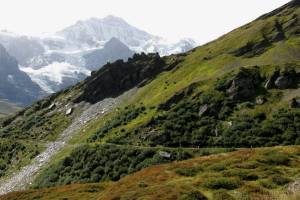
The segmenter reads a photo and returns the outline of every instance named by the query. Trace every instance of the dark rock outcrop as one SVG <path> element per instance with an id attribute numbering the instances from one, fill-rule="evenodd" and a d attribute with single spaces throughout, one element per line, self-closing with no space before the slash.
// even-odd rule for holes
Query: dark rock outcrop
<path id="1" fill-rule="evenodd" d="M 156 75 L 165 70 L 170 68 L 161 57 L 157 54 L 143 54 L 136 54 L 126 62 L 119 60 L 113 63 L 109 63 L 104 66 L 98 71 L 93 73 L 91 77 L 87 78 L 83 83 L 83 93 L 74 101 L 86 101 L 92 103 L 94 103 L 108 97 L 115 97 L 128 90 L 138 85 L 145 80 L 152 80 Z"/>
<path id="2" fill-rule="evenodd" d="M 253 70 L 242 68 L 241 69 L 231 82 L 231 85 L 229 89 L 227 89 L 227 94 L 229 94 L 232 99 L 237 101 L 251 98 L 255 95 L 256 91 L 255 91 L 260 82 L 261 78 L 259 72 L 255 69 Z"/>
<path id="3" fill-rule="evenodd" d="M 284 89 L 293 88 L 295 85 L 297 81 L 297 74 L 294 69 L 285 69 L 285 70 L 281 72 L 279 77 L 275 80 L 275 86 L 280 89 Z"/>
<path id="4" fill-rule="evenodd" d="M 290 102 L 290 108 L 300 108 L 300 99 L 298 98 L 293 98 Z"/>
<path id="5" fill-rule="evenodd" d="M 267 78 L 267 82 L 266 82 L 264 87 L 266 88 L 264 89 L 271 89 L 275 87 L 275 83 L 276 79 L 280 76 L 280 71 L 278 70 L 276 70 L 271 76 L 268 80 Z"/>

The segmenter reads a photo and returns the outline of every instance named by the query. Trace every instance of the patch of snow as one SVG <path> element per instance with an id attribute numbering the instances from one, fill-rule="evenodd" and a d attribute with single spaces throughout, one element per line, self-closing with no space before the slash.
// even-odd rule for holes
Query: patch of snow
<path id="1" fill-rule="evenodd" d="M 42 89 L 49 93 L 53 93 L 54 91 L 49 84 L 49 81 L 53 82 L 57 84 L 62 84 L 64 79 L 67 78 L 73 78 L 77 76 L 79 74 L 83 74 L 87 76 L 89 76 L 91 72 L 85 68 L 72 65 L 70 63 L 62 62 L 61 63 L 57 62 L 53 62 L 53 63 L 46 66 L 44 66 L 38 69 L 34 69 L 30 67 L 20 67 L 20 71 L 21 70 L 28 74 L 32 80 L 38 84 Z"/>

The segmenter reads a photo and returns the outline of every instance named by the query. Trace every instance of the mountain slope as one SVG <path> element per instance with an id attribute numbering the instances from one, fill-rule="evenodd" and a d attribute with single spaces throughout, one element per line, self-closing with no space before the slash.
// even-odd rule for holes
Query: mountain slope
<path id="1" fill-rule="evenodd" d="M 32 82 L 28 75 L 18 69 L 18 62 L 11 56 L 7 52 L 4 47 L 0 45 L 0 99 L 7 99 L 12 102 L 23 105 L 28 105 L 33 101 L 41 97 L 43 93 L 38 85 Z"/>
<path id="2" fill-rule="evenodd" d="M 93 184 L 73 185 L 36 190 L 29 190 L 20 192 L 16 192 L 5 195 L 0 198 L 4 200 L 14 200 L 20 198 L 26 200 L 38 198 L 43 200 L 52 199 L 97 199 L 101 200 L 126 199 L 197 199 L 205 200 L 208 199 L 220 200 L 229 199 L 287 199 L 293 200 L 299 198 L 299 187 L 296 185 L 300 182 L 294 175 L 294 170 L 297 170 L 297 165 L 299 162 L 299 146 L 295 147 L 285 147 L 267 148 L 251 150 L 241 150 L 236 152 L 202 157 L 174 163 L 156 166 L 144 169 L 131 175 L 127 176 L 116 182 L 110 182 Z"/>
<path id="3" fill-rule="evenodd" d="M 56 152 L 54 157 L 44 165 L 32 185 L 41 187 L 80 183 L 89 183 L 101 180 L 115 181 L 132 172 L 162 161 L 189 149 L 197 151 L 211 147 L 247 148 L 282 145 L 294 145 L 300 142 L 300 117 L 299 83 L 300 61 L 299 0 L 294 0 L 281 8 L 229 33 L 214 41 L 183 54 L 161 57 L 157 54 L 136 54 L 126 62 L 118 61 L 106 65 L 82 82 L 35 104 L 26 110 L 13 117 L 3 120 L 0 134 L 2 138 L 30 139 L 36 141 L 46 141 L 58 139 L 60 134 L 75 118 L 86 110 L 85 104 L 94 106 L 110 98 L 117 98 L 124 93 L 116 109 L 98 110 L 99 117 L 94 116 L 77 128 L 60 152 Z M 279 195 L 284 194 L 284 186 L 297 179 L 298 152 L 297 147 L 275 148 L 268 150 L 246 150 L 232 154 L 222 155 L 216 162 L 222 161 L 221 166 L 208 161 L 202 165 L 203 158 L 197 158 L 193 161 L 184 161 L 181 166 L 194 166 L 191 170 L 179 170 L 179 175 L 167 167 L 181 165 L 175 162 L 170 165 L 157 166 L 126 177 L 119 182 L 112 183 L 112 187 L 100 194 L 99 199 L 111 199 L 113 191 L 120 194 L 114 199 L 130 199 L 135 195 L 170 199 L 187 195 L 184 199 L 204 199 L 203 195 L 212 200 L 216 190 L 222 188 L 221 197 L 242 194 L 259 199 L 263 197 L 273 198 L 271 192 L 276 191 Z M 97 145 L 113 145 L 112 152 L 107 156 L 102 155 L 103 151 Z M 165 184 L 161 194 L 157 188 L 162 180 Z M 140 177 L 149 183 L 136 184 Z M 44 119 L 38 124 L 32 123 L 35 118 Z M 153 153 L 158 148 L 165 148 L 159 154 Z M 150 150 L 140 154 L 136 148 Z M 241 163 L 245 162 L 246 167 L 236 166 L 236 162 Z M 74 108 L 73 113 L 67 115 L 68 108 Z M 228 175 L 221 179 L 213 180 L 223 174 Z M 140 167 L 135 159 L 143 159 Z M 254 172 L 254 176 L 243 176 L 249 172 Z M 236 171 L 227 171 L 230 164 Z M 199 178 L 199 182 L 190 182 L 195 178 Z M 64 126 L 57 127 L 61 122 L 65 122 Z M 282 177 L 273 177 L 276 172 Z M 132 186 L 132 190 L 128 189 L 127 185 Z M 246 161 L 249 155 L 250 162 Z M 52 189 L 43 191 L 56 191 Z"/>
<path id="4" fill-rule="evenodd" d="M 104 45 L 103 49 L 96 50 L 84 55 L 85 63 L 87 64 L 85 64 L 88 69 L 93 71 L 98 69 L 104 65 L 109 62 L 113 62 L 119 59 L 121 59 L 125 61 L 135 53 L 132 51 L 125 45 L 117 39 L 116 38 L 112 38 Z"/>

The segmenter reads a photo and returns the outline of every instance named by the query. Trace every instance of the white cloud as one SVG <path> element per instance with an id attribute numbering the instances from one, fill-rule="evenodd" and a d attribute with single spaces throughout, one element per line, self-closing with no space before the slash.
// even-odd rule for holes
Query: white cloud
<path id="1" fill-rule="evenodd" d="M 94 0 L 13 0 L 1 0 L 0 15 L 0 29 L 6 29 L 27 34 L 37 34 L 43 32 L 53 32 L 73 23 L 80 19 L 85 19 L 91 17 L 103 17 L 110 14 L 122 17 L 131 24 L 152 33 L 171 39 L 177 39 L 180 37 L 191 37 L 199 41 L 200 43 L 207 42 L 237 27 L 254 19 L 259 16 L 276 8 L 289 1 L 287 0 L 190 0 Z"/>

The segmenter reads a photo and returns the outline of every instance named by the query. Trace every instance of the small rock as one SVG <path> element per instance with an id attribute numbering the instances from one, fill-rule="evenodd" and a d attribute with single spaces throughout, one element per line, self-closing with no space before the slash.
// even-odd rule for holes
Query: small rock
<path id="1" fill-rule="evenodd" d="M 218 137 L 219 133 L 218 135 L 218 128 L 215 128 L 214 132 L 216 137 Z"/>
<path id="2" fill-rule="evenodd" d="M 57 104 L 53 103 L 49 106 L 49 109 L 53 109 L 56 105 Z"/>
<path id="3" fill-rule="evenodd" d="M 271 89 L 273 85 L 272 81 L 270 80 L 272 79 L 268 79 L 265 85 L 264 86 L 265 89 Z"/>
<path id="4" fill-rule="evenodd" d="M 68 115 L 72 114 L 73 110 L 73 108 L 69 108 L 68 110 L 67 108 L 66 115 Z"/>
<path id="5" fill-rule="evenodd" d="M 167 152 L 163 151 L 159 151 L 159 155 L 164 158 L 170 158 L 171 156 L 171 154 Z"/>
<path id="6" fill-rule="evenodd" d="M 281 76 L 277 78 L 275 82 L 276 87 L 280 89 L 286 89 L 290 87 L 291 87 L 292 83 L 293 85 L 293 79 L 292 81 L 289 77 L 285 76 Z"/>
<path id="7" fill-rule="evenodd" d="M 205 114 L 208 110 L 208 105 L 206 104 L 202 106 L 201 106 L 199 110 L 198 114 L 200 117 Z"/>
<path id="8" fill-rule="evenodd" d="M 258 105 L 263 105 L 266 101 L 267 100 L 263 97 L 259 97 L 255 99 L 257 100 L 254 102 Z"/>

